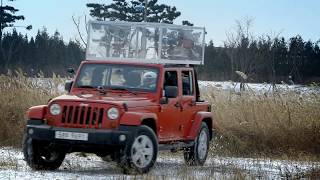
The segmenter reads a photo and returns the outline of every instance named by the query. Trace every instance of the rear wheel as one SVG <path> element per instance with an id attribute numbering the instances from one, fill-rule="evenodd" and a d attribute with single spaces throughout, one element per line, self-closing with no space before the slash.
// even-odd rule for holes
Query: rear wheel
<path id="1" fill-rule="evenodd" d="M 141 126 L 137 132 L 133 140 L 126 148 L 123 156 L 121 157 L 120 164 L 124 171 L 124 173 L 130 174 L 145 173 L 149 171 L 153 166 L 156 160 L 158 152 L 158 144 L 156 136 L 152 129 L 146 126 Z"/>
<path id="2" fill-rule="evenodd" d="M 23 152 L 25 160 L 30 167 L 35 170 L 54 170 L 60 167 L 65 157 L 66 152 L 62 152 L 55 150 L 53 150 L 44 144 L 31 138 L 26 135 L 25 135 L 23 143 Z"/>
<path id="3" fill-rule="evenodd" d="M 207 127 L 206 123 L 202 122 L 200 130 L 195 142 L 194 146 L 187 148 L 184 149 L 184 158 L 187 165 L 201 165 L 201 166 L 205 163 L 207 156 L 209 148 L 209 140 L 210 138 L 208 126 Z"/>

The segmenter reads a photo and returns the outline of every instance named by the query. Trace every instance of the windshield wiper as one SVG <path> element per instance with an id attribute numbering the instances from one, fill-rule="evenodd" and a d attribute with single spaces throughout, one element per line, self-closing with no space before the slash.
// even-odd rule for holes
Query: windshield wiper
<path id="1" fill-rule="evenodd" d="M 97 88 L 94 86 L 87 85 L 83 85 L 81 86 L 77 86 L 77 88 Z"/>
<path id="2" fill-rule="evenodd" d="M 95 87 L 97 86 L 84 85 L 83 86 L 79 86 L 76 88 L 87 88 L 94 89 L 98 91 L 102 94 L 106 94 L 105 88 L 103 86 L 99 86 Z"/>
<path id="3" fill-rule="evenodd" d="M 136 95 L 138 94 L 134 92 L 129 90 L 129 89 L 122 87 L 113 87 L 109 89 L 112 90 L 117 90 L 126 91 L 132 94 Z"/>

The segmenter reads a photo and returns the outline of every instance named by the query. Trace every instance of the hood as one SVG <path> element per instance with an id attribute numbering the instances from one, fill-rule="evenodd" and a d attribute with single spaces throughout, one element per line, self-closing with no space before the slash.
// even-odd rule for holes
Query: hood
<path id="1" fill-rule="evenodd" d="M 59 96 L 51 100 L 50 102 L 62 102 L 60 101 L 69 102 L 80 102 L 95 103 L 108 104 L 120 106 L 123 106 L 124 102 L 128 107 L 133 107 L 150 106 L 155 104 L 155 99 L 146 97 L 142 97 L 137 95 L 129 95 L 117 94 L 105 95 L 93 94 L 87 93 L 89 94 L 81 94 L 71 95 L 73 94 Z"/>

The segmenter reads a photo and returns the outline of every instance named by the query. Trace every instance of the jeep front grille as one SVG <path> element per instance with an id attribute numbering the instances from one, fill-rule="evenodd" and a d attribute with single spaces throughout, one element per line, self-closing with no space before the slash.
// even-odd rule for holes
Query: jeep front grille
<path id="1" fill-rule="evenodd" d="M 82 126 L 84 125 L 90 128 L 93 127 L 101 127 L 102 122 L 104 114 L 104 108 L 93 107 L 89 106 L 63 106 L 62 116 L 61 121 L 62 124 L 71 125 L 77 125 Z"/>

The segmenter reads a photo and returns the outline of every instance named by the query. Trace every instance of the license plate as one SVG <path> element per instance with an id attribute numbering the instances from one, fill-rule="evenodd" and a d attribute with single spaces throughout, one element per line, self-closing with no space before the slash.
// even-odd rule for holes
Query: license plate
<path id="1" fill-rule="evenodd" d="M 88 141 L 88 133 L 82 133 L 72 132 L 60 131 L 56 131 L 55 133 L 55 137 L 56 139 L 60 139 L 75 140 Z"/>

